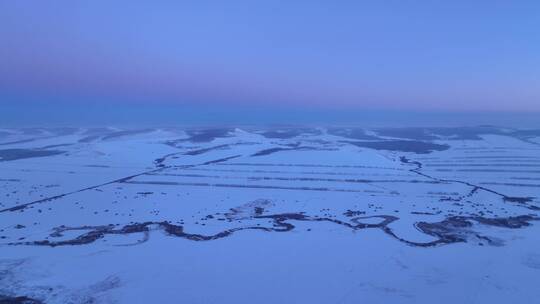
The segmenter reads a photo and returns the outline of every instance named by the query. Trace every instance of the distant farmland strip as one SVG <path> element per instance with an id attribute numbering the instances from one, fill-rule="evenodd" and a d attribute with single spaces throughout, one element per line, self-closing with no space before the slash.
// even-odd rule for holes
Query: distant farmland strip
<path id="1" fill-rule="evenodd" d="M 310 167 L 333 168 L 355 168 L 374 169 L 378 169 L 395 170 L 406 171 L 400 168 L 384 167 L 371 166 L 353 165 L 331 165 L 309 164 L 292 164 L 274 163 L 276 164 L 270 163 L 219 163 L 215 165 L 224 166 L 255 166 L 278 167 Z"/>
<path id="2" fill-rule="evenodd" d="M 490 158 L 497 159 L 502 158 L 519 159 L 517 158 L 524 159 L 536 159 L 540 160 L 540 157 L 534 156 L 510 156 L 506 155 L 504 156 L 474 156 L 454 157 L 450 157 L 453 159 L 477 159 Z"/>
<path id="3" fill-rule="evenodd" d="M 412 176 L 409 174 L 378 174 L 372 173 L 368 174 L 364 173 L 358 173 L 350 172 L 352 173 L 343 172 L 321 171 L 294 171 L 272 170 L 251 170 L 229 169 L 220 169 L 198 168 L 185 168 L 184 171 L 196 171 L 219 172 L 223 172 L 246 173 L 262 173 L 291 174 L 314 175 L 332 175 L 355 176 Z"/>
<path id="4" fill-rule="evenodd" d="M 540 173 L 540 170 L 514 170 L 494 169 L 458 169 L 454 170 L 450 169 L 436 169 L 433 171 L 444 172 L 449 172 L 453 171 L 458 172 L 491 172 L 498 173 L 496 172 L 503 173 Z"/>
<path id="5" fill-rule="evenodd" d="M 314 191 L 342 192 L 356 192 L 361 193 L 365 191 L 361 190 L 347 189 L 342 189 L 322 187 L 290 187 L 282 186 L 260 185 L 231 184 L 223 184 L 201 183 L 183 183 L 177 182 L 155 181 L 126 181 L 122 183 L 131 184 L 138 184 L 157 185 L 180 186 L 210 187 L 231 188 L 239 188 L 262 189 L 287 190 Z"/>
<path id="6" fill-rule="evenodd" d="M 480 183 L 483 185 L 500 185 L 507 186 L 524 187 L 540 187 L 540 184 L 529 184 L 513 183 L 509 183 L 491 182 L 488 182 L 484 183 Z"/>
<path id="7" fill-rule="evenodd" d="M 540 164 L 505 164 L 507 163 L 499 164 L 496 163 L 492 164 L 425 164 L 426 167 L 536 167 L 534 168 L 540 167 Z"/>
<path id="8" fill-rule="evenodd" d="M 227 176 L 211 175 L 189 174 L 176 174 L 159 173 L 155 174 L 147 174 L 154 176 L 166 176 L 189 177 L 201 178 L 234 179 L 261 180 L 297 181 L 333 182 L 350 183 L 416 183 L 437 184 L 441 184 L 441 182 L 432 180 L 409 180 L 387 179 L 383 180 L 361 179 L 342 179 L 320 178 L 296 177 L 279 177 L 257 176 L 250 176 L 246 177 L 238 176 Z"/>

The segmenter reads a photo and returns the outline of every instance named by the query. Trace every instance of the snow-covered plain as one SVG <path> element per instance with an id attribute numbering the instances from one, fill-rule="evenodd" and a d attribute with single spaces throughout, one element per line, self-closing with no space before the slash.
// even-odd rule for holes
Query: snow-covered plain
<path id="1" fill-rule="evenodd" d="M 520 130 L 490 127 L 369 129 L 326 127 L 293 128 L 217 127 L 209 128 L 157 128 L 133 129 L 105 128 L 52 128 L 0 129 L 0 303 L 508 303 L 540 303 L 540 224 L 540 130 Z"/>

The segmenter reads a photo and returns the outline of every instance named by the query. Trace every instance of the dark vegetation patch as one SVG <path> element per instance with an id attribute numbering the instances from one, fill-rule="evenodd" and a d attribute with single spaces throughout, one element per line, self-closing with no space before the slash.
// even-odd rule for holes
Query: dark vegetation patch
<path id="1" fill-rule="evenodd" d="M 112 129 L 108 128 L 90 128 L 86 130 L 81 134 L 85 137 L 79 139 L 78 143 L 89 143 L 94 141 L 98 139 L 103 136 L 116 132 Z"/>
<path id="2" fill-rule="evenodd" d="M 398 138 L 418 140 L 425 141 L 436 140 L 440 137 L 435 136 L 428 131 L 430 130 L 423 128 L 384 128 L 382 129 L 378 129 L 374 130 L 379 136 L 392 137 Z"/>
<path id="3" fill-rule="evenodd" d="M 509 202 L 525 204 L 526 203 L 532 202 L 533 198 L 529 197 L 513 197 L 505 196 L 503 197 L 504 201 Z"/>
<path id="4" fill-rule="evenodd" d="M 364 215 L 367 213 L 364 211 L 358 211 L 348 210 L 342 214 L 347 217 L 354 217 L 362 215 Z"/>
<path id="5" fill-rule="evenodd" d="M 419 215 L 428 215 L 433 216 L 431 215 L 436 215 L 435 213 L 429 212 L 423 212 L 413 211 L 409 213 L 412 213 L 410 214 Z"/>
<path id="6" fill-rule="evenodd" d="M 388 141 L 367 141 L 363 142 L 359 141 L 354 142 L 348 141 L 344 141 L 344 142 L 360 147 L 373 149 L 378 150 L 398 151 L 403 152 L 411 152 L 419 154 L 425 154 L 430 153 L 434 151 L 442 151 L 447 150 L 451 146 L 421 141 L 403 140 L 390 140 Z"/>
<path id="7" fill-rule="evenodd" d="M 519 216 L 502 218 L 495 218 L 475 217 L 471 218 L 480 223 L 485 225 L 501 227 L 514 229 L 519 228 L 530 226 L 530 222 L 533 221 L 538 220 L 538 218 L 533 216 L 527 215 L 523 215 Z"/>
<path id="8" fill-rule="evenodd" d="M 67 143 L 65 144 L 59 144 L 44 146 L 38 149 L 40 149 L 40 150 L 56 148 L 60 147 L 64 147 L 73 145 L 74 144 Z"/>
<path id="9" fill-rule="evenodd" d="M 525 138 L 536 137 L 539 130 L 517 131 L 513 132 L 509 131 L 505 131 L 499 128 L 491 126 L 477 126 L 475 127 L 416 127 L 394 128 L 380 128 L 372 130 L 379 136 L 428 141 L 440 139 L 459 140 L 482 140 L 481 135 L 504 135 Z M 374 136 L 367 135 L 364 129 L 358 128 L 329 128 L 328 133 L 333 135 L 362 140 L 379 140 L 382 138 Z"/>
<path id="10" fill-rule="evenodd" d="M 0 161 L 11 161 L 21 159 L 40 157 L 44 157 L 56 155 L 65 153 L 65 151 L 55 150 L 30 149 L 29 149 L 5 149 L 0 151 Z"/>
<path id="11" fill-rule="evenodd" d="M 516 136 L 531 137 L 540 137 L 540 129 L 531 129 L 527 130 L 519 130 L 512 132 L 512 135 Z"/>
<path id="12" fill-rule="evenodd" d="M 8 145 L 24 143 L 31 142 L 36 140 L 39 138 L 33 138 L 29 139 L 19 140 L 15 141 L 7 142 L 0 143 L 0 147 L 2 145 Z"/>
<path id="13" fill-rule="evenodd" d="M 87 136 L 82 138 L 77 141 L 80 143 L 89 143 L 95 141 L 101 137 L 100 135 L 90 135 L 92 136 Z"/>
<path id="14" fill-rule="evenodd" d="M 186 142 L 199 143 L 207 143 L 212 141 L 218 138 L 223 138 L 232 137 L 231 133 L 235 130 L 231 128 L 211 128 L 207 129 L 190 129 L 185 131 L 189 138 L 185 138 L 165 141 L 164 143 L 172 147 L 179 148 L 179 144 Z"/>
<path id="15" fill-rule="evenodd" d="M 218 138 L 222 138 L 231 137 L 231 132 L 235 130 L 231 128 L 211 128 L 207 129 L 203 129 L 187 130 L 186 132 L 189 137 L 187 140 L 193 142 L 210 142 Z"/>
<path id="16" fill-rule="evenodd" d="M 477 233 L 472 229 L 475 222 L 485 225 L 513 229 L 522 228 L 530 225 L 530 222 L 539 220 L 538 217 L 527 215 L 521 215 L 523 216 L 509 217 L 489 218 L 478 216 L 472 216 L 468 217 L 462 216 L 452 216 L 445 219 L 443 221 L 430 223 L 424 222 L 417 222 L 416 227 L 422 232 L 437 238 L 439 239 L 427 244 L 446 244 L 462 242 L 466 242 L 470 239 L 474 238 L 486 241 L 490 244 L 495 245 L 499 243 L 488 237 L 484 236 Z"/>
<path id="17" fill-rule="evenodd" d="M 275 129 L 266 131 L 259 133 L 261 135 L 267 138 L 274 139 L 289 139 L 297 137 L 303 135 L 320 135 L 321 131 L 316 129 L 310 128 L 286 128 L 282 129 Z"/>
<path id="18" fill-rule="evenodd" d="M 422 232 L 437 238 L 439 240 L 433 241 L 435 242 L 445 244 L 461 242 L 466 242 L 470 231 L 466 230 L 471 228 L 473 224 L 465 217 L 451 217 L 442 221 L 429 223 L 427 222 L 417 222 L 416 227 Z"/>
<path id="19" fill-rule="evenodd" d="M 0 295 L 0 304 L 41 304 L 45 303 L 39 300 L 35 299 L 25 296 L 14 296 Z"/>
<path id="20" fill-rule="evenodd" d="M 194 150 L 189 151 L 184 153 L 184 155 L 188 155 L 193 156 L 202 154 L 206 153 L 210 151 L 224 149 L 230 146 L 226 144 L 224 144 L 222 145 L 214 146 L 212 147 Z"/>
<path id="21" fill-rule="evenodd" d="M 512 133 L 512 137 L 513 136 L 528 143 L 536 145 L 540 145 L 540 143 L 532 141 L 530 140 L 535 138 L 540 137 L 540 129 L 531 129 L 529 130 L 517 130 L 513 132 Z"/>
<path id="22" fill-rule="evenodd" d="M 383 128 L 374 130 L 379 136 L 393 137 L 406 139 L 425 140 L 447 139 L 450 140 L 482 140 L 482 135 L 493 135 L 510 136 L 522 140 L 527 141 L 531 138 L 540 137 L 540 129 L 518 130 L 504 130 L 504 129 L 492 126 L 476 126 L 472 127 L 434 127 L 420 128 L 416 127 L 406 128 Z"/>
<path id="23" fill-rule="evenodd" d="M 298 147 L 288 148 L 284 148 L 278 147 L 265 149 L 257 152 L 251 155 L 252 157 L 269 155 L 275 153 L 285 151 L 302 151 L 317 150 L 321 150 L 319 149 L 314 147 L 300 146 L 296 146 Z"/>
<path id="24" fill-rule="evenodd" d="M 380 140 L 380 138 L 376 136 L 370 135 L 368 135 L 364 129 L 358 128 L 331 128 L 327 130 L 328 134 L 332 134 L 331 135 L 360 140 Z"/>
<path id="25" fill-rule="evenodd" d="M 479 126 L 477 127 L 461 127 L 439 128 L 428 128 L 428 131 L 432 133 L 447 138 L 445 139 L 460 140 L 482 140 L 481 135 L 509 135 L 503 132 L 500 128 L 488 126 Z"/>
<path id="26" fill-rule="evenodd" d="M 142 129 L 138 130 L 128 130 L 113 132 L 106 135 L 102 137 L 102 140 L 106 140 L 120 137 L 134 135 L 148 133 L 154 131 L 154 129 Z"/>
<path id="27" fill-rule="evenodd" d="M 106 165 L 85 165 L 85 167 L 100 168 L 110 168 L 110 166 Z"/>

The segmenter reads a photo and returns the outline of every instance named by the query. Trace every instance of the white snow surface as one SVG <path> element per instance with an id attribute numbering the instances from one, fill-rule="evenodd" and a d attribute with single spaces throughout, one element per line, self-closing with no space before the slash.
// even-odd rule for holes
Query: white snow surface
<path id="1" fill-rule="evenodd" d="M 94 303 L 509 303 L 536 303 L 540 296 L 537 280 L 540 276 L 540 198 L 540 137 L 526 137 L 507 131 L 481 131 L 476 139 L 432 132 L 429 139 L 408 137 L 365 129 L 366 139 L 327 128 L 295 128 L 216 127 L 210 128 L 149 128 L 133 129 L 111 128 L 50 128 L 2 129 L 0 140 L 0 303 Z"/>

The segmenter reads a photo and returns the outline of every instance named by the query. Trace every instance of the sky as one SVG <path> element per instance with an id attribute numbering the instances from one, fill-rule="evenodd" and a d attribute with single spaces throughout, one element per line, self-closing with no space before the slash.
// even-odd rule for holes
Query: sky
<path id="1" fill-rule="evenodd" d="M 121 120 L 182 122 L 213 121 L 231 122 L 272 120 L 271 116 L 283 122 L 323 119 L 329 115 L 339 121 L 340 113 L 352 121 L 361 114 L 366 118 L 400 112 L 405 119 L 415 113 L 453 113 L 453 117 L 477 117 L 490 114 L 495 123 L 506 115 L 540 118 L 540 0 L 415 1 L 411 0 L 335 1 L 164 1 L 79 1 L 67 0 L 45 1 L 0 1 L 0 123 L 35 122 L 72 123 L 78 121 L 112 122 Z"/>

